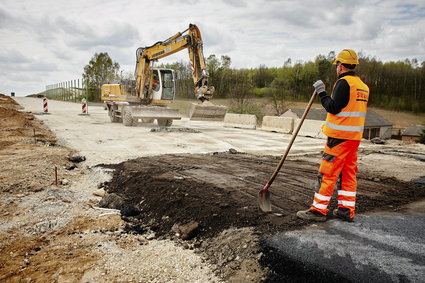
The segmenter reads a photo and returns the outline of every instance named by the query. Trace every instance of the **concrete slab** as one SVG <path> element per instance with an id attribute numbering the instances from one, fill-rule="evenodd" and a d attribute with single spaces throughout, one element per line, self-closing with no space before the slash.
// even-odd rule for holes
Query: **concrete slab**
<path id="1" fill-rule="evenodd" d="M 422 282 L 425 275 L 425 239 L 422 234 L 425 229 L 425 214 L 409 215 L 394 214 L 386 215 L 357 216 L 355 223 L 349 223 L 336 220 L 329 221 L 323 225 L 312 225 L 307 229 L 278 234 L 266 240 L 265 245 L 269 249 L 266 253 L 266 258 L 272 254 L 273 259 L 268 258 L 275 277 L 280 280 L 276 282 L 311 282 L 313 278 L 315 282 Z M 271 282 L 275 282 L 271 277 Z"/>
<path id="2" fill-rule="evenodd" d="M 223 121 L 195 121 L 185 118 L 173 121 L 172 132 L 151 132 L 152 128 L 158 129 L 157 123 L 140 123 L 135 127 L 126 127 L 121 123 L 111 123 L 107 113 L 102 104 L 89 106 L 89 116 L 80 116 L 76 114 L 81 112 L 81 105 L 76 103 L 50 100 L 51 115 L 38 115 L 37 118 L 43 121 L 58 137 L 58 143 L 77 149 L 81 154 L 87 157 L 86 164 L 92 166 L 101 163 L 116 163 L 138 157 L 164 154 L 193 153 L 202 153 L 223 152 L 233 148 L 240 152 L 262 155 L 281 155 L 291 139 L 290 135 L 261 131 L 255 131 L 248 129 L 223 127 Z M 299 137 L 290 152 L 290 156 L 302 155 L 320 152 L 323 148 L 323 140 Z M 42 108 L 42 100 L 37 98 L 19 97 L 14 99 L 22 106 L 24 111 L 40 112 Z M 193 130 L 191 133 L 185 130 Z"/>
<path id="3" fill-rule="evenodd" d="M 261 130 L 268 131 L 283 133 L 288 134 L 292 133 L 292 132 L 294 128 L 294 119 L 289 117 L 269 116 L 264 116 L 263 119 L 262 123 Z"/>
<path id="4" fill-rule="evenodd" d="M 252 129 L 256 129 L 257 121 L 257 117 L 254 115 L 244 114 L 240 114 L 228 113 L 225 115 L 223 127 L 228 127 L 237 128 Z"/>
<path id="5" fill-rule="evenodd" d="M 323 126 L 325 122 L 323 121 L 312 120 L 306 119 L 306 121 L 305 119 L 298 135 L 300 136 L 317 138 L 326 139 L 326 137 L 323 133 L 322 130 L 322 126 Z M 300 119 L 296 119 L 294 124 L 294 130 L 298 125 Z"/>

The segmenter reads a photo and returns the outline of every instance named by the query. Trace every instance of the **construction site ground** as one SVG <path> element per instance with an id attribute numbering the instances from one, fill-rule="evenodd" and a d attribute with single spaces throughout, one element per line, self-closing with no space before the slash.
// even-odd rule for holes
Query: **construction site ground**
<path id="1" fill-rule="evenodd" d="M 35 98 L 12 98 L 0 96 L 0 279 L 6 282 L 76 282 L 253 282 L 308 281 L 308 274 L 321 270 L 321 279 L 329 281 L 356 281 L 348 266 L 376 274 L 375 279 L 402 280 L 413 281 L 423 275 L 425 266 L 423 234 L 425 206 L 425 146 L 418 144 L 406 144 L 392 139 L 382 146 L 363 140 L 359 153 L 357 216 L 355 223 L 343 223 L 331 217 L 326 224 L 314 224 L 295 218 L 296 211 L 308 208 L 312 199 L 317 170 L 325 140 L 298 136 L 288 159 L 271 188 L 273 213 L 261 213 L 257 207 L 257 195 L 272 173 L 291 136 L 272 132 L 222 127 L 222 122 L 191 121 L 186 118 L 175 122 L 171 128 L 161 129 L 152 123 L 128 127 L 111 122 L 102 106 L 89 106 L 89 115 L 81 115 L 81 104 L 49 100 L 49 114 L 42 114 L 42 100 Z M 328 268 L 324 259 L 333 257 L 323 252 L 325 244 L 313 235 L 330 235 L 330 230 L 346 234 L 357 230 L 356 243 L 352 238 L 350 244 L 359 246 L 377 242 L 386 243 L 385 248 L 372 247 L 385 252 L 384 267 L 375 264 L 371 270 L 356 262 L 354 256 L 342 248 L 333 248 L 339 256 L 354 259 L 345 263 L 344 270 Z M 390 265 L 401 257 L 406 261 L 404 266 L 415 266 L 392 275 Z M 400 227 L 399 222 L 420 230 L 404 237 Z M 313 257 L 301 257 L 313 248 L 317 249 Z M 411 247 L 407 249 L 402 244 L 407 238 Z M 389 217 L 387 222 L 378 222 L 381 216 Z M 106 191 L 105 197 L 93 195 Z M 405 219 L 398 222 L 390 219 Z"/>

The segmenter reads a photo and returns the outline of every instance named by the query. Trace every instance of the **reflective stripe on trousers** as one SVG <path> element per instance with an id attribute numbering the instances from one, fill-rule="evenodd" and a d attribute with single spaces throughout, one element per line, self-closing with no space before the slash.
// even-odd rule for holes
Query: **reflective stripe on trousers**
<path id="1" fill-rule="evenodd" d="M 328 207 L 335 187 L 338 182 L 338 207 L 346 209 L 350 211 L 350 217 L 354 217 L 356 194 L 357 180 L 356 182 L 357 162 L 357 152 L 360 141 L 356 140 L 347 140 L 331 148 L 329 148 L 326 144 L 321 165 L 319 169 L 318 178 L 318 182 L 316 186 L 317 191 L 314 195 L 314 199 L 310 209 L 317 211 L 325 215 L 328 213 Z"/>

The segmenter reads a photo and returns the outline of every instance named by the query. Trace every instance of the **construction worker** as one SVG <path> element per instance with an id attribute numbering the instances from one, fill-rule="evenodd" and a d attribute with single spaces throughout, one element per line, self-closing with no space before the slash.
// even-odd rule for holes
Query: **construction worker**
<path id="1" fill-rule="evenodd" d="M 297 211 L 297 217 L 308 220 L 321 221 L 326 221 L 330 201 L 336 184 L 338 191 L 338 208 L 333 211 L 333 215 L 345 221 L 353 221 L 355 213 L 357 158 L 357 153 L 363 131 L 369 97 L 369 87 L 355 74 L 354 69 L 358 63 L 357 53 L 350 49 L 344 49 L 337 56 L 333 63 L 336 67 L 338 79 L 334 85 L 331 96 L 327 94 L 324 83 L 320 80 L 315 82 L 313 86 L 320 98 L 322 104 L 328 113 L 325 124 L 322 129 L 327 138 L 327 140 L 318 174 L 313 203 L 307 211 Z"/>
<path id="2" fill-rule="evenodd" d="M 156 91 L 158 91 L 160 86 L 159 84 L 159 80 L 158 75 L 154 74 L 153 73 L 152 85 L 152 89 Z"/>

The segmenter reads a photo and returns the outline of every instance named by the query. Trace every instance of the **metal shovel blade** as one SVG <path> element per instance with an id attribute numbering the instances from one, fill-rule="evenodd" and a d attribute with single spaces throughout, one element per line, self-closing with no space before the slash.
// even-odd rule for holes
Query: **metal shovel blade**
<path id="1" fill-rule="evenodd" d="M 271 206 L 270 195 L 271 195 L 269 191 L 267 190 L 260 190 L 258 196 L 258 204 L 261 211 L 266 212 L 270 212 L 272 211 Z"/>

